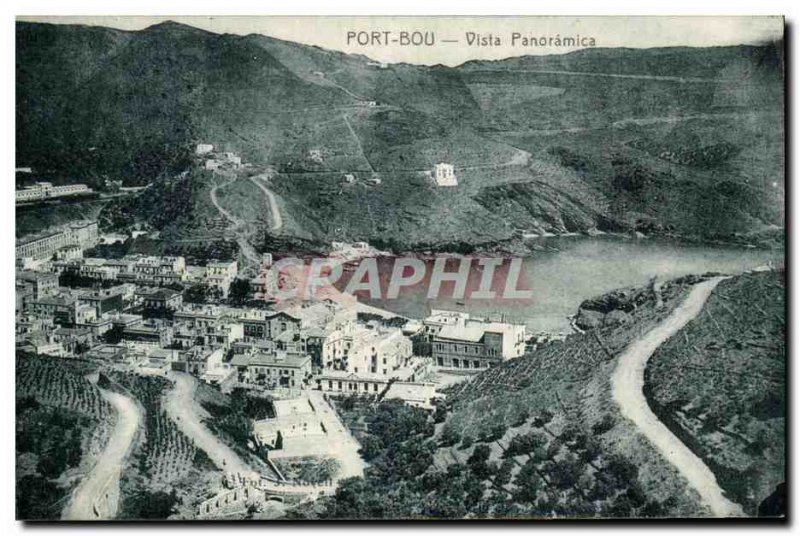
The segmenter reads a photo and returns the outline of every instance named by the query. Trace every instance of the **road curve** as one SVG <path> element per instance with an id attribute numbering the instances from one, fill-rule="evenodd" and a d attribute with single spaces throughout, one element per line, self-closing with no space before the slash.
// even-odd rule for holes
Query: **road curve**
<path id="1" fill-rule="evenodd" d="M 119 500 L 119 479 L 132 442 L 142 421 L 142 412 L 133 400 L 121 394 L 100 388 L 102 396 L 113 405 L 117 412 L 117 422 L 108 443 L 88 476 L 79 485 L 74 492 L 70 503 L 63 515 L 63 519 L 77 521 L 111 519 L 115 517 Z"/>
<path id="2" fill-rule="evenodd" d="M 272 217 L 272 224 L 271 231 L 279 231 L 283 226 L 283 222 L 276 198 L 273 192 L 265 186 L 264 181 L 266 180 L 263 175 L 255 177 L 250 177 L 251 182 L 261 189 L 267 199 Z"/>
<path id="3" fill-rule="evenodd" d="M 657 348 L 680 330 L 699 314 L 709 295 L 724 277 L 717 277 L 696 285 L 682 304 L 663 322 L 627 347 L 619 357 L 616 368 L 611 378 L 613 397 L 623 415 L 634 422 L 638 429 L 687 480 L 690 486 L 698 492 L 703 503 L 707 505 L 715 517 L 732 517 L 745 515 L 741 506 L 727 499 L 712 472 L 702 461 L 663 424 L 651 410 L 644 395 L 644 374 L 647 362 Z"/>
<path id="4" fill-rule="evenodd" d="M 168 414 L 176 424 L 181 432 L 193 440 L 197 447 L 205 451 L 211 460 L 221 471 L 238 473 L 247 477 L 257 478 L 257 473 L 229 447 L 225 444 L 204 425 L 201 417 L 205 412 L 194 398 L 194 393 L 197 386 L 197 380 L 189 374 L 175 371 L 171 371 L 168 378 L 174 381 L 174 386 L 165 396 L 165 408 Z"/>

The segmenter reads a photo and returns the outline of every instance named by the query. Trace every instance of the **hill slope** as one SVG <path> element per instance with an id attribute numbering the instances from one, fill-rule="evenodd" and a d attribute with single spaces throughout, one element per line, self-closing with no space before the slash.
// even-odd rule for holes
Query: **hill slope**
<path id="1" fill-rule="evenodd" d="M 546 232 L 584 231 L 591 228 L 751 240 L 783 226 L 783 62 L 781 44 L 752 47 L 586 50 L 560 56 L 526 57 L 494 62 L 471 62 L 457 68 L 378 64 L 366 58 L 259 36 L 220 35 L 168 22 L 135 32 L 18 22 L 17 27 L 17 162 L 57 181 L 77 180 L 99 184 L 104 177 L 121 178 L 130 184 L 147 184 L 192 168 L 193 144 L 204 142 L 238 153 L 258 171 L 268 166 L 275 172 L 271 181 L 290 223 L 283 233 L 328 241 L 335 238 L 393 242 L 401 250 L 455 242 L 482 243 L 511 238 L 518 229 Z M 423 173 L 440 160 L 454 163 L 460 184 L 457 188 L 439 189 Z M 175 235 L 185 235 L 197 227 L 187 218 L 177 218 Z M 262 200 L 255 196 L 245 213 L 261 210 Z M 357 173 L 356 184 L 343 184 L 345 172 Z"/>

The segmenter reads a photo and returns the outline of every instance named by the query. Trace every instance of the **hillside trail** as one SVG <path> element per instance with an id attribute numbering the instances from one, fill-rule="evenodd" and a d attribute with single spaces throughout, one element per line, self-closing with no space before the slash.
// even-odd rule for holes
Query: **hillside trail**
<path id="1" fill-rule="evenodd" d="M 639 430 L 657 449 L 686 479 L 691 487 L 697 491 L 703 503 L 708 506 L 715 517 L 736 517 L 745 515 L 741 506 L 726 498 L 713 473 L 700 458 L 696 455 L 667 428 L 650 409 L 643 391 L 646 364 L 657 348 L 684 327 L 699 314 L 712 291 L 726 277 L 716 277 L 696 285 L 682 304 L 670 314 L 666 320 L 629 345 L 619 357 L 616 368 L 611 379 L 613 396 L 623 416 L 633 421 Z"/>
<path id="2" fill-rule="evenodd" d="M 217 196 L 217 192 L 221 188 L 231 185 L 237 180 L 235 175 L 231 176 L 225 175 L 215 172 L 215 175 L 219 175 L 227 180 L 221 184 L 215 183 L 209 192 L 209 196 L 212 203 L 222 217 L 226 219 L 230 224 L 229 231 L 233 234 L 242 255 L 242 266 L 240 272 L 244 274 L 254 271 L 257 272 L 260 265 L 261 259 L 256 250 L 249 241 L 255 230 L 243 220 L 230 212 L 221 205 Z M 254 184 L 259 185 L 255 180 Z M 277 209 L 277 202 L 275 205 Z"/>
<path id="3" fill-rule="evenodd" d="M 280 231 L 283 226 L 283 220 L 275 194 L 265 185 L 271 176 L 268 172 L 260 175 L 249 178 L 251 182 L 257 186 L 265 195 L 271 216 L 272 220 L 271 230 L 275 232 Z"/>
<path id="4" fill-rule="evenodd" d="M 116 516 L 119 500 L 119 480 L 132 443 L 141 424 L 143 416 L 140 409 L 133 400 L 121 394 L 100 388 L 102 396 L 117 410 L 117 420 L 108 443 L 89 474 L 78 486 L 73 493 L 72 499 L 61 518 L 67 520 L 76 521 L 112 519 Z"/>

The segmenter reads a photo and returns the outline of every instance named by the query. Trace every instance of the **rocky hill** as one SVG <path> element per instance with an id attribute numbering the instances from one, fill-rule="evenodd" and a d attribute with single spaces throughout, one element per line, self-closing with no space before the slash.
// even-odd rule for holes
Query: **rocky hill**
<path id="1" fill-rule="evenodd" d="M 102 182 L 105 177 L 121 178 L 128 184 L 153 184 L 187 170 L 194 176 L 192 153 L 195 143 L 208 143 L 239 154 L 257 170 L 269 166 L 277 173 L 271 180 L 287 222 L 281 233 L 308 238 L 393 241 L 400 250 L 456 242 L 477 244 L 511 238 L 516 231 L 567 232 L 592 229 L 671 234 L 700 238 L 736 238 L 753 242 L 783 226 L 783 46 L 653 49 L 594 49 L 558 56 L 516 58 L 497 62 L 471 62 L 455 68 L 401 64 L 383 66 L 365 58 L 255 35 L 220 35 L 170 22 L 133 32 L 82 26 L 63 26 L 17 22 L 17 163 L 56 181 Z M 424 173 L 439 160 L 455 163 L 459 187 L 438 189 Z M 189 216 L 164 223 L 183 235 L 203 228 Z M 252 206 L 238 208 L 245 214 L 260 210 L 264 200 L 250 195 Z M 344 173 L 355 173 L 356 183 L 344 184 Z"/>

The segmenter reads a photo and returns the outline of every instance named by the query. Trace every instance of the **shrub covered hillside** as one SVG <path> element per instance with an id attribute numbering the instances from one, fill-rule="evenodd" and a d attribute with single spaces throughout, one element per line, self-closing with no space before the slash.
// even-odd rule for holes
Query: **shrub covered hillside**
<path id="1" fill-rule="evenodd" d="M 783 55 L 781 42 L 755 46 L 648 49 L 589 49 L 561 55 L 526 57 L 452 67 L 403 64 L 378 65 L 363 57 L 257 36 L 220 35 L 167 21 L 134 33 L 86 26 L 16 23 L 17 162 L 58 183 L 75 179 L 96 186 L 113 176 L 130 185 L 154 184 L 159 189 L 145 194 L 139 217 L 163 232 L 166 241 L 217 237 L 226 226 L 208 201 L 211 179 L 195 169 L 194 144 L 211 142 L 218 150 L 235 152 L 251 167 L 238 175 L 270 168 L 274 173 L 268 184 L 279 200 L 285 236 L 326 241 L 339 240 L 396 241 L 395 249 L 422 249 L 460 242 L 478 245 L 510 238 L 519 230 L 559 233 L 599 230 L 670 234 L 700 239 L 771 243 L 783 222 Z M 263 194 L 246 179 L 219 189 L 227 209 L 246 221 L 264 212 Z M 426 175 L 438 161 L 454 164 L 459 186 L 440 188 Z M 114 203 L 100 217 L 106 225 L 118 223 L 125 210 Z M 184 196 L 173 208 L 155 200 L 161 191 Z M 189 170 L 193 180 L 175 185 L 172 180 Z"/>
<path id="2" fill-rule="evenodd" d="M 21 519 L 58 519 L 80 477 L 77 469 L 83 465 L 90 467 L 92 455 L 99 453 L 106 441 L 108 431 L 113 427 L 115 416 L 113 409 L 96 387 L 84 377 L 80 367 L 63 360 L 31 355 L 18 355 L 16 361 L 16 518 Z"/>
<path id="3" fill-rule="evenodd" d="M 740 503 L 750 515 L 776 514 L 759 506 L 786 480 L 785 454 L 786 414 L 785 275 L 784 271 L 769 271 L 742 275 L 722 282 L 707 301 L 701 314 L 675 337 L 660 347 L 648 363 L 646 391 L 650 405 L 659 416 L 714 472 L 720 484 L 734 500 Z"/>

